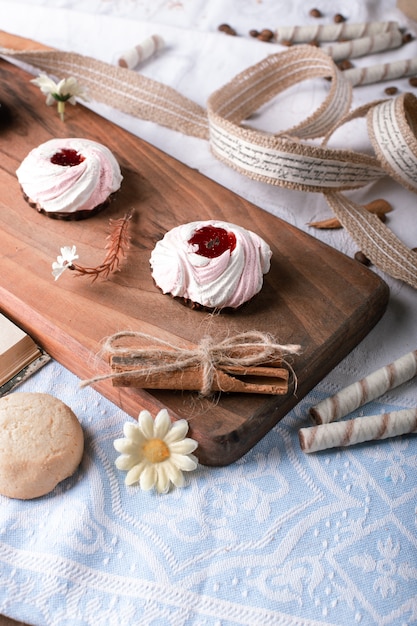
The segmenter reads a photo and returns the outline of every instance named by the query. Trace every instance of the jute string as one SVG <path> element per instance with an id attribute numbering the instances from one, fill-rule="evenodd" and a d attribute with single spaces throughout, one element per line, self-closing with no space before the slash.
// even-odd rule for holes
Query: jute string
<path id="1" fill-rule="evenodd" d="M 137 360 L 139 365 L 136 369 L 122 372 L 114 372 L 92 378 L 81 382 L 82 387 L 107 379 L 134 377 L 138 374 L 142 376 L 167 375 L 176 371 L 182 371 L 188 368 L 200 368 L 202 373 L 201 395 L 206 396 L 210 395 L 212 384 L 218 368 L 226 368 L 232 366 L 247 367 L 261 365 L 280 359 L 289 354 L 297 354 L 301 346 L 291 344 L 283 345 L 276 342 L 269 334 L 256 331 L 249 331 L 226 338 L 220 341 L 216 341 L 210 336 L 204 336 L 196 347 L 184 348 L 148 334 L 134 331 L 121 331 L 112 335 L 105 340 L 102 347 L 102 351 L 107 357 L 122 356 Z M 143 347 L 143 341 L 151 344 Z M 122 345 L 128 339 L 128 345 Z"/>
<path id="2" fill-rule="evenodd" d="M 411 94 L 403 94 L 390 100 L 379 101 L 350 112 L 352 89 L 350 82 L 323 50 L 306 45 L 300 45 L 270 56 L 239 74 L 230 82 L 209 97 L 206 110 L 169 87 L 128 69 L 113 66 L 79 54 L 54 51 L 19 51 L 1 48 L 0 54 L 11 56 L 58 78 L 74 76 L 88 89 L 91 98 L 139 118 L 151 121 L 185 134 L 208 140 L 213 154 L 227 165 L 254 180 L 301 191 L 323 193 L 328 203 L 356 243 L 374 265 L 417 289 L 417 254 L 405 245 L 376 217 L 343 195 L 343 191 L 360 188 L 387 175 L 415 193 L 417 189 L 417 99 Z M 261 106 L 293 85 L 314 77 L 330 78 L 328 95 L 318 109 L 304 121 L 282 133 L 274 134 L 245 127 L 243 122 Z M 328 148 L 327 142 L 337 128 L 351 119 L 366 116 L 369 136 L 375 152 L 373 156 L 354 151 Z M 322 138 L 322 145 L 310 145 L 307 140 Z"/>

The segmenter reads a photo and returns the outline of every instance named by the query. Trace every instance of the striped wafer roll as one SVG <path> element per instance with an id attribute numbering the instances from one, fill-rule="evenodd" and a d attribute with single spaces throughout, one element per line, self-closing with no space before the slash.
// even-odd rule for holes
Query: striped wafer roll
<path id="1" fill-rule="evenodd" d="M 344 76 L 352 86 L 366 85 L 411 76 L 417 74 L 417 58 L 401 60 L 381 64 L 377 64 L 366 67 L 357 67 L 350 69 L 344 71 Z"/>
<path id="2" fill-rule="evenodd" d="M 388 21 L 384 22 L 374 22 L 354 23 L 350 24 L 346 22 L 342 23 L 312 25 L 302 26 L 287 26 L 279 27 L 276 31 L 276 42 L 308 43 L 314 40 L 318 42 L 331 41 L 336 41 L 340 39 L 356 39 L 368 36 L 385 33 L 392 29 L 398 29 L 399 25 L 394 21 Z"/>
<path id="3" fill-rule="evenodd" d="M 417 432 L 417 409 L 406 409 L 388 413 L 351 419 L 346 421 L 303 428 L 298 431 L 301 450 L 306 453 L 310 453 L 337 447 L 349 446 L 368 441 L 379 440 L 406 434 Z"/>
<path id="4" fill-rule="evenodd" d="M 379 369 L 360 380 L 346 387 L 333 396 L 329 397 L 310 408 L 310 414 L 316 424 L 325 424 L 337 420 L 370 401 L 377 398 L 387 391 L 394 388 L 416 376 L 417 372 L 417 350 L 406 354 L 393 362 Z"/>
<path id="5" fill-rule="evenodd" d="M 163 48 L 165 44 L 163 38 L 155 33 L 134 47 L 122 53 L 118 60 L 118 66 L 126 68 L 133 69 L 141 62 L 149 58 L 157 51 Z"/>
<path id="6" fill-rule="evenodd" d="M 401 32 L 397 29 L 391 29 L 385 33 L 363 37 L 353 40 L 327 45 L 323 49 L 336 61 L 351 58 L 355 58 L 383 51 L 400 47 L 402 44 L 403 38 Z"/>

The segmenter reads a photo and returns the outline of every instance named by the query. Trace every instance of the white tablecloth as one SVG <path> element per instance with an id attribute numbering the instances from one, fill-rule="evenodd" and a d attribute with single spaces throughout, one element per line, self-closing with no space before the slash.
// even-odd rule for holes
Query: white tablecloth
<path id="1" fill-rule="evenodd" d="M 392 292 L 386 314 L 360 345 L 251 451 L 228 468 L 201 467 L 187 477 L 186 487 L 161 496 L 124 485 L 124 474 L 115 469 L 113 441 L 120 436 L 127 415 L 88 387 L 80 391 L 77 378 L 53 361 L 22 385 L 18 391 L 44 391 L 63 399 L 79 417 L 86 435 L 85 455 L 80 470 L 46 497 L 26 502 L 0 497 L 0 613 L 39 626 L 133 625 L 214 626 L 285 624 L 292 625 L 410 625 L 417 622 L 417 592 L 416 441 L 413 435 L 310 455 L 300 452 L 297 429 L 310 424 L 308 409 L 319 400 L 417 347 L 417 292 L 383 274 Z M 182 0 L 50 0 L 23 2 L 0 1 L 1 28 L 64 50 L 74 50 L 114 64 L 120 53 L 154 33 L 163 36 L 167 47 L 136 70 L 170 86 L 203 106 L 212 92 L 247 67 L 282 47 L 249 38 L 249 30 L 315 22 L 308 14 L 311 6 L 300 0 Z M 330 215 L 322 194 L 307 194 L 256 183 L 229 169 L 211 154 L 207 143 L 122 114 L 108 106 L 92 103 L 94 110 L 268 211 L 311 233 L 307 223 Z M 363 203 L 382 196 L 394 205 L 389 225 L 410 248 L 417 245 L 415 197 L 387 177 L 351 195 Z M 322 100 L 323 89 L 315 84 L 306 89 L 294 88 L 265 110 L 256 123 L 267 130 L 279 131 L 302 119 Z M 317 4 L 329 22 L 338 11 L 354 22 L 391 19 L 417 35 L 417 26 L 398 11 L 393 0 L 321 0 Z M 414 379 L 355 412 L 360 416 L 416 406 L 417 383 Z M 350 237 L 343 231 L 316 231 L 312 234 L 351 256 L 357 251 Z M 417 41 L 396 50 L 355 61 L 356 66 L 417 56 Z M 344 147 L 369 150 L 365 133 L 341 130 L 334 141 Z M 354 106 L 383 97 L 385 84 L 354 88 Z M 240 35 L 232 38 L 216 28 L 227 21 Z M 390 82 L 403 91 L 412 90 L 406 78 Z"/>

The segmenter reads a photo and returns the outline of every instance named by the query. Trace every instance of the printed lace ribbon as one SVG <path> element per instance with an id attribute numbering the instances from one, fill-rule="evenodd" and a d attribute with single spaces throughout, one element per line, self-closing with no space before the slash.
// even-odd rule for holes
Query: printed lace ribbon
<path id="1" fill-rule="evenodd" d="M 357 189 L 388 175 L 413 192 L 417 192 L 417 99 L 409 92 L 389 100 L 377 101 L 350 112 L 352 92 L 351 84 L 326 52 L 308 45 L 297 45 L 283 52 L 271 55 L 241 73 L 209 97 L 207 110 L 180 94 L 174 89 L 131 70 L 108 64 L 82 55 L 52 50 L 21 50 L 0 48 L 0 52 L 58 78 L 74 76 L 88 89 L 91 98 L 131 115 L 150 121 L 188 135 L 208 140 L 213 154 L 227 165 L 252 179 L 274 185 L 302 191 L 323 193 L 329 205 L 362 251 L 376 267 L 417 289 L 417 254 L 401 242 L 379 219 L 345 196 L 342 191 Z M 245 120 L 262 106 L 285 90 L 305 80 L 313 78 L 330 78 L 328 94 L 318 109 L 299 124 L 283 132 L 272 134 L 245 126 Z M 375 155 L 326 147 L 327 141 L 338 127 L 359 116 L 366 116 L 369 136 Z M 319 144 L 310 142 L 322 138 Z"/>

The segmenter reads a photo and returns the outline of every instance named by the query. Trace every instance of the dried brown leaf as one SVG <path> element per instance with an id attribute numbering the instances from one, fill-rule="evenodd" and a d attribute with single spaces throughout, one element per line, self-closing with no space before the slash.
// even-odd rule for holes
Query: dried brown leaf
<path id="1" fill-rule="evenodd" d="M 74 270 L 77 276 L 90 276 L 93 282 L 99 277 L 106 278 L 120 267 L 121 261 L 127 257 L 127 253 L 130 243 L 130 235 L 129 228 L 133 213 L 133 208 L 122 218 L 116 220 L 110 219 L 111 231 L 107 238 L 108 241 L 105 247 L 107 251 L 102 263 L 95 267 L 86 267 L 73 263 L 70 269 Z"/>

